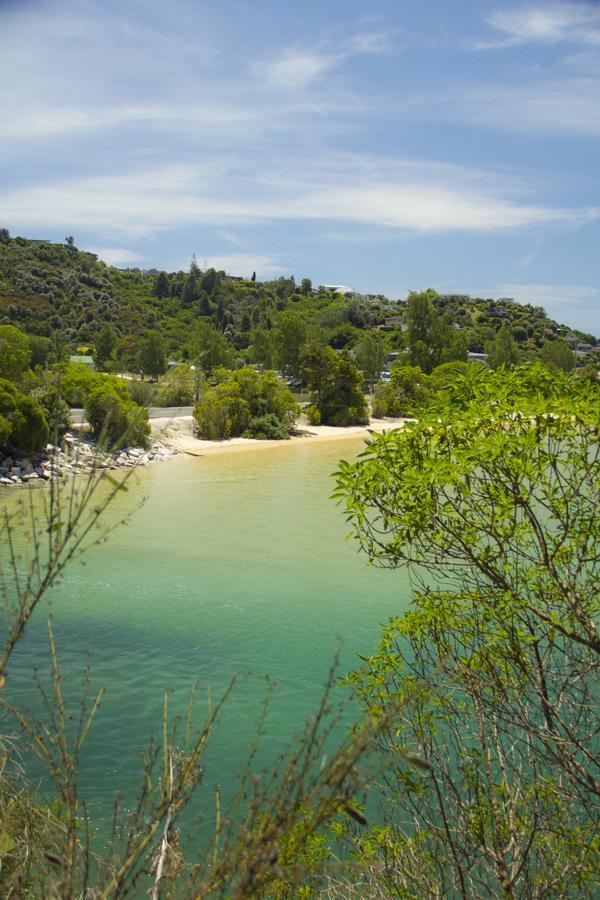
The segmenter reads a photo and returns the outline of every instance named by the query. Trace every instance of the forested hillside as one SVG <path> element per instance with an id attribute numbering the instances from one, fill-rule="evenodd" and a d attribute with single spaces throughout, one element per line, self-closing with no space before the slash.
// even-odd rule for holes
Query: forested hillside
<path id="1" fill-rule="evenodd" d="M 63 356 L 87 345 L 93 350 L 100 328 L 106 324 L 113 331 L 115 355 L 134 357 L 122 362 L 135 363 L 135 346 L 146 331 L 159 329 L 168 355 L 181 359 L 194 357 L 197 333 L 209 326 L 224 337 L 224 345 L 238 361 L 277 367 L 292 376 L 297 375 L 297 348 L 308 340 L 339 349 L 357 350 L 366 332 L 376 331 L 385 337 L 385 349 L 399 351 L 409 347 L 408 299 L 390 300 L 381 295 L 341 294 L 327 287 L 314 287 L 308 277 L 297 283 L 293 277 L 264 282 L 239 279 L 213 269 L 202 272 L 193 259 L 188 272 L 169 273 L 109 267 L 90 253 L 77 250 L 72 242 L 62 245 L 9 236 L 5 230 L 0 241 L 0 323 L 17 325 L 24 332 L 49 338 Z M 578 364 L 592 361 L 596 338 L 550 320 L 542 308 L 518 304 L 509 299 L 495 300 L 456 295 L 440 295 L 430 289 L 417 296 L 429 302 L 437 315 L 428 321 L 425 305 L 420 326 L 424 344 L 447 349 L 430 360 L 412 356 L 411 362 L 426 369 L 433 364 L 488 351 L 504 325 L 520 354 L 532 358 L 542 353 L 545 345 L 561 340 L 577 353 Z"/>

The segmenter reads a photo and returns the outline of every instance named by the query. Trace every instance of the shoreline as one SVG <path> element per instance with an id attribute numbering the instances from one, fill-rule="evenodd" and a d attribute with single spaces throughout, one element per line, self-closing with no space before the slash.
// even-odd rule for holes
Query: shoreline
<path id="1" fill-rule="evenodd" d="M 159 441 L 175 455 L 183 455 L 201 457 L 209 454 L 239 452 L 250 449 L 279 447 L 315 441 L 323 442 L 353 437 L 368 437 L 369 433 L 400 428 L 410 419 L 404 418 L 372 419 L 368 426 L 358 425 L 342 427 L 321 425 L 312 426 L 303 421 L 304 417 L 298 422 L 298 431 L 288 440 L 263 440 L 238 437 L 217 441 L 213 441 L 197 438 L 193 433 L 193 416 L 188 416 L 175 419 L 151 419 L 152 441 Z"/>
<path id="2" fill-rule="evenodd" d="M 297 430 L 288 441 L 250 439 L 239 437 L 217 441 L 201 439 L 194 435 L 194 420 L 192 416 L 175 418 L 157 418 L 151 420 L 151 446 L 146 449 L 130 447 L 111 452 L 98 450 L 87 434 L 87 426 L 75 426 L 62 438 L 60 446 L 48 445 L 45 451 L 27 458 L 6 458 L 0 473 L 0 488 L 13 488 L 44 484 L 57 478 L 87 474 L 94 469 L 110 471 L 141 467 L 182 456 L 201 458 L 208 455 L 223 454 L 290 446 L 300 443 L 336 441 L 356 437 L 367 438 L 370 432 L 380 433 L 385 430 L 394 430 L 402 427 L 410 418 L 372 419 L 368 426 L 310 426 L 303 415 L 297 422 Z"/>

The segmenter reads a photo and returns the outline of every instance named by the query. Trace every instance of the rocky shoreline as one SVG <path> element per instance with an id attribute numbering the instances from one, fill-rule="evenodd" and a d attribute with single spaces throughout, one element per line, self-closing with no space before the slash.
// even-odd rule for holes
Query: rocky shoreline
<path id="1" fill-rule="evenodd" d="M 67 431 L 58 446 L 49 443 L 42 452 L 25 457 L 6 457 L 0 463 L 0 487 L 10 487 L 63 478 L 75 475 L 84 475 L 98 469 L 113 470 L 138 466 L 145 466 L 152 462 L 165 460 L 177 455 L 177 450 L 166 446 L 161 440 L 155 441 L 149 449 L 127 447 L 111 453 L 98 447 L 89 437 Z"/>

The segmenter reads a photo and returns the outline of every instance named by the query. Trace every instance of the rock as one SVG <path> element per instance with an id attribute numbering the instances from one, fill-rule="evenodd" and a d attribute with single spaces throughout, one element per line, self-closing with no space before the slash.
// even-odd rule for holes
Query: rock
<path id="1" fill-rule="evenodd" d="M 1 477 L 0 478 L 0 484 L 10 485 L 13 483 L 11 479 L 7 477 L 3 476 Z"/>

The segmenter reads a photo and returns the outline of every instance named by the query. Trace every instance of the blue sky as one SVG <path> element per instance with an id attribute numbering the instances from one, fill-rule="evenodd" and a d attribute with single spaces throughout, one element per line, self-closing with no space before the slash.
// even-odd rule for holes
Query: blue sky
<path id="1" fill-rule="evenodd" d="M 59 240 L 72 233 L 78 245 L 119 266 L 187 268 L 191 258 L 239 274 L 264 278 L 287 274 L 402 298 L 410 288 L 510 297 L 544 306 L 552 317 L 600 335 L 600 2 L 523 3 L 480 0 L 371 1 L 305 0 L 301 3 L 182 0 L 133 2 L 0 0 L 0 56 L 4 75 L 0 106 L 0 224 L 15 234 Z"/>

